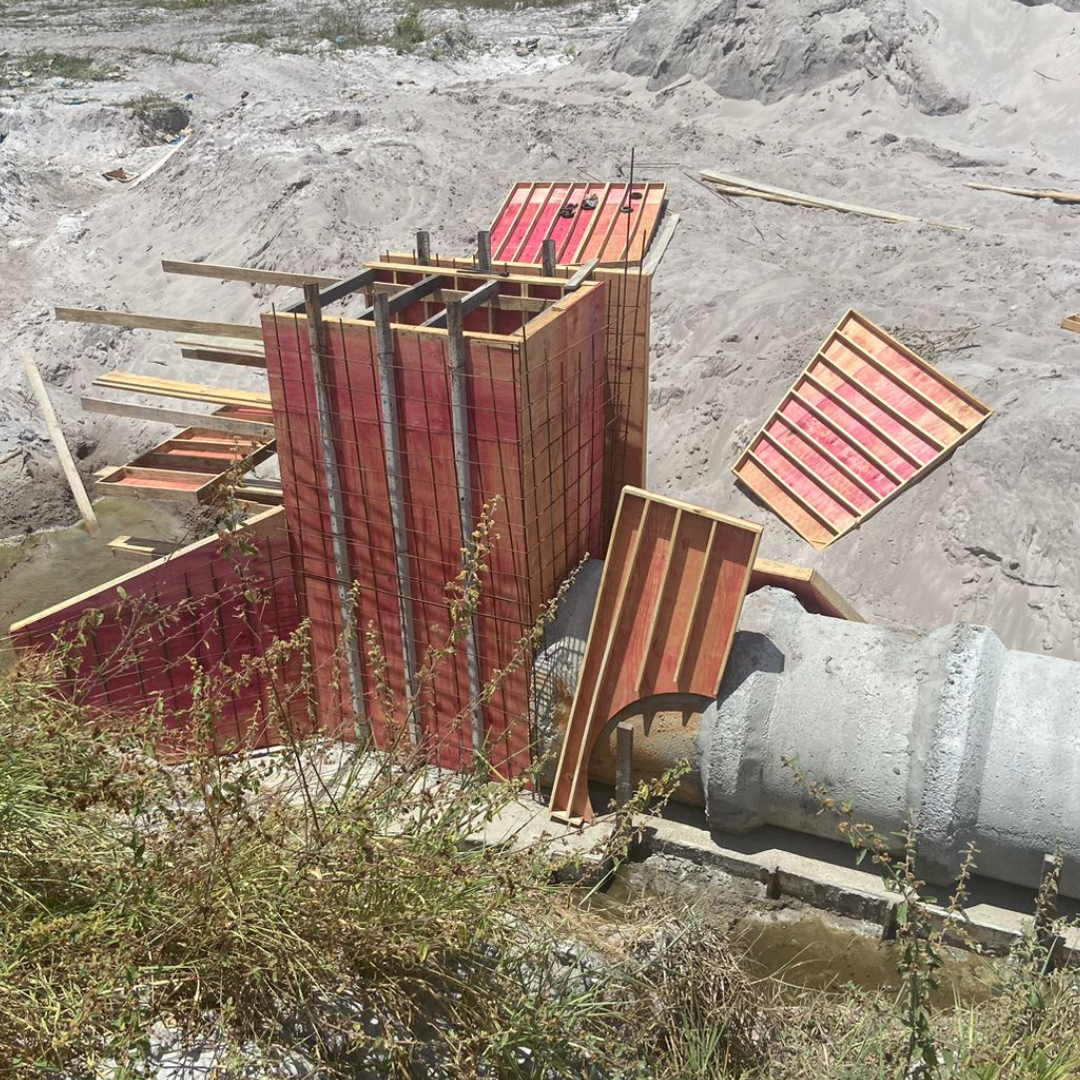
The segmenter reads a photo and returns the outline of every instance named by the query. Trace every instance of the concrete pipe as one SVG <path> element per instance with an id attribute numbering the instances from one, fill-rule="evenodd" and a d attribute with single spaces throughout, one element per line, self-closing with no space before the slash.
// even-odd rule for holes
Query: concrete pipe
<path id="1" fill-rule="evenodd" d="M 836 819 L 822 814 L 782 763 L 782 757 L 797 757 L 804 772 L 853 804 L 857 817 L 887 834 L 901 830 L 910 810 L 920 830 L 920 872 L 936 884 L 954 879 L 965 844 L 975 841 L 979 874 L 1026 886 L 1037 886 L 1044 855 L 1061 843 L 1065 857 L 1062 892 L 1080 897 L 1080 663 L 1006 649 L 991 629 L 958 623 L 924 635 L 809 615 L 791 595 L 768 588 L 748 598 L 718 699 L 703 713 L 698 744 L 709 825 L 741 833 L 765 823 L 836 839 Z"/>
<path id="2" fill-rule="evenodd" d="M 965 844 L 976 842 L 978 874 L 1022 886 L 1037 887 L 1044 857 L 1060 844 L 1066 857 L 1061 892 L 1080 898 L 1080 663 L 1008 650 L 990 629 L 957 623 L 924 635 L 808 614 L 792 594 L 768 587 L 748 596 L 718 698 L 699 713 L 686 701 L 642 701 L 611 720 L 590 761 L 590 774 L 597 780 L 612 781 L 615 722 L 635 719 L 635 775 L 654 775 L 683 758 L 697 769 L 677 795 L 682 801 L 705 805 L 709 826 L 736 834 L 769 824 L 836 840 L 836 820 L 818 809 L 781 760 L 796 756 L 804 772 L 853 805 L 856 816 L 886 835 L 901 830 L 911 812 L 921 832 L 920 872 L 931 881 L 944 884 L 954 879 Z M 579 670 L 601 564 L 592 563 L 573 589 L 537 660 L 540 726 L 555 757 Z"/>

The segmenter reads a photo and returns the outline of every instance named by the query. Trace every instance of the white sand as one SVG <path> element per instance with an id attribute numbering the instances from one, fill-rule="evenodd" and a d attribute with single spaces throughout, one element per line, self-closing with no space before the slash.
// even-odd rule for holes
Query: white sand
<path id="1" fill-rule="evenodd" d="M 341 272 L 429 227 L 437 251 L 463 253 L 517 178 L 623 177 L 636 145 L 640 179 L 664 180 L 682 224 L 655 280 L 649 483 L 653 489 L 765 522 L 763 554 L 817 566 L 871 618 L 926 629 L 957 618 L 993 625 L 1010 646 L 1080 657 L 1077 514 L 1080 491 L 1080 336 L 1058 329 L 1062 316 L 1080 308 L 1080 259 L 1074 255 L 1079 208 L 972 191 L 964 180 L 1080 189 L 1080 143 L 1074 133 L 1080 82 L 1080 17 L 1059 4 L 942 0 L 653 0 L 626 35 L 611 16 L 592 16 L 578 34 L 548 9 L 479 20 L 496 50 L 471 61 L 436 62 L 378 52 L 280 56 L 251 46 L 199 46 L 217 58 L 215 66 L 143 58 L 128 68 L 124 81 L 81 88 L 88 105 L 60 105 L 73 91 L 39 87 L 0 98 L 0 300 L 7 315 L 1 343 L 36 350 L 73 440 L 86 445 L 88 467 L 114 463 L 167 432 L 79 413 L 78 394 L 102 370 L 122 369 L 236 385 L 257 385 L 260 374 L 180 360 L 163 336 L 52 322 L 52 304 L 99 305 L 245 321 L 290 293 L 159 274 L 161 257 Z M 973 327 L 963 350 L 941 352 L 940 367 L 998 410 L 992 420 L 944 466 L 821 556 L 735 487 L 729 465 L 848 306 L 905 335 Z M 0 384 L 0 461 L 6 494 L 0 524 L 44 524 L 58 513 L 54 466 L 7 355 Z M 138 132 L 116 103 L 148 89 L 191 100 L 195 137 L 162 171 L 135 190 L 107 184 L 98 174 L 119 165 L 141 168 L 163 150 L 135 150 Z M 709 167 L 837 198 L 974 226 L 963 234 L 720 196 L 693 179 Z M 82 40 L 77 30 L 21 29 L 9 48 L 72 48 Z M 541 56 L 520 60 L 506 42 L 549 23 Z M 109 26 L 90 40 L 118 46 L 147 30 Z M 573 63 L 562 63 L 562 42 L 600 41 Z"/>

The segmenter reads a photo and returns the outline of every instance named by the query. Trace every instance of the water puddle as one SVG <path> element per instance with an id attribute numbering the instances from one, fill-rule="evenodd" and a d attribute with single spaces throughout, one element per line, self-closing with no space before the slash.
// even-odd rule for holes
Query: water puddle
<path id="1" fill-rule="evenodd" d="M 104 499 L 94 504 L 102 530 L 97 537 L 89 536 L 81 524 L 0 540 L 0 668 L 6 667 L 12 658 L 6 630 L 13 623 L 136 569 L 139 564 L 115 556 L 107 546 L 108 541 L 125 534 L 154 539 L 171 540 L 184 538 L 187 530 L 185 523 L 164 509 L 144 501 L 121 499 Z"/>

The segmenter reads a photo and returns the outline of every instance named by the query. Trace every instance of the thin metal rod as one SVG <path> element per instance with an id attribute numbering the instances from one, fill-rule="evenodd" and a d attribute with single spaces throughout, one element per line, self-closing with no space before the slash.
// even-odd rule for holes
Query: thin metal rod
<path id="1" fill-rule="evenodd" d="M 473 510 L 469 444 L 467 366 L 468 348 L 464 335 L 462 305 L 460 301 L 450 301 L 446 306 L 451 385 L 454 448 L 461 530 L 463 563 L 467 557 L 476 523 Z M 475 618 L 471 618 L 466 643 L 469 684 L 472 704 L 472 741 L 474 754 L 481 754 L 485 741 L 480 695 L 481 691 Z M 479 584 L 473 579 L 467 579 L 463 583 L 468 590 Z"/>
<path id="2" fill-rule="evenodd" d="M 390 501 L 400 608 L 400 621 L 407 692 L 410 704 L 408 715 L 410 737 L 414 746 L 419 743 L 419 727 L 417 714 L 415 638 L 405 503 L 402 487 L 402 469 L 397 408 L 397 379 L 389 296 L 378 292 L 374 298 L 374 313 L 379 372 L 380 395 L 387 476 Z"/>
<path id="3" fill-rule="evenodd" d="M 312 370 L 315 384 L 323 463 L 329 507 L 345 657 L 357 740 L 361 743 L 366 741 L 370 733 L 363 695 L 363 684 L 353 605 L 352 588 L 353 576 L 351 572 L 329 394 L 322 359 L 323 329 L 319 286 L 313 283 L 304 286 L 305 307 L 309 336 Z"/>

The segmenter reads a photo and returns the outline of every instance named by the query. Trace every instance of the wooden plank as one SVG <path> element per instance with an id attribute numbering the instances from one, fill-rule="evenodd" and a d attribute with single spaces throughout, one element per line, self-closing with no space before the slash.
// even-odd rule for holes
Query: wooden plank
<path id="1" fill-rule="evenodd" d="M 265 369 L 266 365 L 265 356 L 260 353 L 239 352 L 234 350 L 193 346 L 183 346 L 180 351 L 183 358 L 230 365 Z"/>
<path id="2" fill-rule="evenodd" d="M 799 504 L 804 510 L 815 518 L 834 535 L 838 535 L 842 529 L 810 501 L 788 483 L 783 480 L 752 448 L 746 451 L 746 457 L 754 463 L 756 467 L 769 477 L 772 482 L 791 499 Z"/>
<path id="3" fill-rule="evenodd" d="M 764 587 L 778 587 L 794 593 L 808 610 L 815 614 L 857 622 L 865 621 L 855 608 L 815 570 L 758 557 L 753 565 L 749 589 L 750 593 Z"/>
<path id="4" fill-rule="evenodd" d="M 1061 326 L 1064 329 L 1076 332 L 1080 332 L 1080 314 L 1068 316 L 1063 319 Z"/>
<path id="5" fill-rule="evenodd" d="M 100 387 L 156 396 L 162 396 L 207 403 L 270 409 L 270 396 L 264 393 L 209 386 L 123 372 L 111 372 L 99 377 L 93 384 Z"/>
<path id="6" fill-rule="evenodd" d="M 862 492 L 874 501 L 880 500 L 881 496 L 870 484 L 807 431 L 800 427 L 781 410 L 777 410 L 763 429 L 763 434 L 773 420 L 777 421 L 812 450 L 826 460 L 851 483 L 858 487 Z"/>
<path id="7" fill-rule="evenodd" d="M 550 809 L 564 818 L 590 820 L 593 814 L 588 793 L 588 765 L 594 745 L 611 719 L 633 702 L 661 694 L 685 693 L 715 696 L 723 676 L 761 536 L 761 526 L 628 486 L 620 502 L 556 776 Z"/>
<path id="8" fill-rule="evenodd" d="M 92 309 L 66 308 L 55 308 L 55 316 L 58 320 L 130 328 L 231 337 L 254 341 L 262 341 L 261 327 L 239 324 Z"/>
<path id="9" fill-rule="evenodd" d="M 727 193 L 731 194 L 787 200 L 812 208 L 828 209 L 876 218 L 895 223 L 918 223 L 958 231 L 970 231 L 970 227 L 937 222 L 923 218 L 815 196 L 731 175 L 702 170 L 701 176 L 707 181 L 728 189 Z"/>
<path id="10" fill-rule="evenodd" d="M 81 402 L 83 409 L 89 412 L 133 418 L 182 427 L 193 427 L 224 432 L 252 438 L 273 438 L 274 430 L 272 423 L 262 423 L 235 418 L 231 416 L 141 405 L 128 402 L 82 397 Z"/>
<path id="11" fill-rule="evenodd" d="M 67 444 L 47 391 L 32 354 L 23 350 L 20 355 L 26 377 L 44 418 L 47 430 L 88 533 L 93 537 L 99 533 L 100 527 L 95 513 Z"/>
<path id="12" fill-rule="evenodd" d="M 1080 193 L 1069 192 L 1053 189 L 1031 189 L 992 185 L 978 182 L 966 182 L 965 186 L 979 190 L 1002 193 L 1034 199 L 1047 199 L 1062 203 L 1080 203 Z"/>
<path id="13" fill-rule="evenodd" d="M 642 267 L 644 273 L 651 275 L 656 271 L 673 237 L 681 219 L 677 213 L 669 213 L 664 216 L 664 223 L 659 234 L 650 246 Z"/>
<path id="14" fill-rule="evenodd" d="M 497 299 L 501 285 L 496 279 L 486 282 L 471 292 L 462 294 L 446 300 L 446 304 L 459 303 L 462 319 L 479 308 Z M 447 327 L 447 312 L 445 308 L 434 315 L 423 323 L 424 327 Z M 447 295 L 444 289 L 443 296 Z"/>
<path id="15" fill-rule="evenodd" d="M 115 556 L 126 560 L 144 563 L 168 557 L 181 547 L 181 543 L 149 538 L 141 538 L 123 534 L 108 542 L 108 547 Z"/>
<path id="16" fill-rule="evenodd" d="M 288 272 L 179 260 L 162 260 L 162 270 L 166 273 L 202 277 L 225 281 L 233 281 L 299 288 L 311 283 L 324 287 L 332 286 L 341 281 L 341 277 L 323 274 Z"/>

